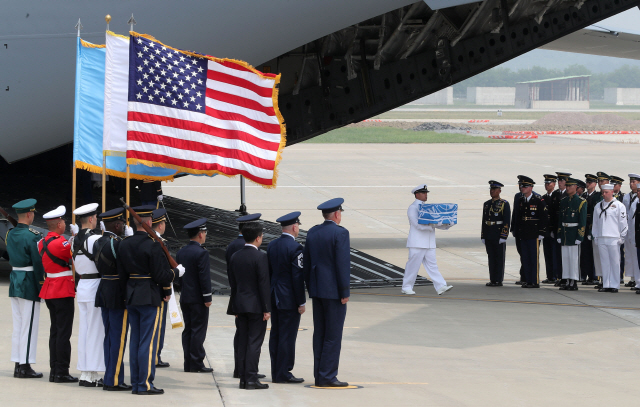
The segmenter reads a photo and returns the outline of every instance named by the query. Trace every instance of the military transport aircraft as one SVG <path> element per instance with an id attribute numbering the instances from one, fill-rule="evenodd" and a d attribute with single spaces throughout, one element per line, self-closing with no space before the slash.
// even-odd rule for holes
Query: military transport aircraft
<path id="1" fill-rule="evenodd" d="M 640 59 L 636 35 L 591 26 L 599 21 L 640 5 L 640 0 L 345 0 L 301 1 L 209 0 L 176 2 L 168 0 L 105 0 L 98 2 L 63 0 L 47 2 L 25 0 L 4 3 L 0 19 L 0 154 L 7 163 L 16 162 L 72 142 L 73 126 L 76 22 L 81 19 L 83 40 L 104 44 L 105 15 L 112 15 L 110 30 L 125 34 L 129 28 L 127 22 L 133 13 L 137 22 L 136 31 L 150 34 L 170 45 L 216 56 L 245 60 L 264 71 L 281 73 L 280 106 L 287 125 L 287 140 L 290 145 L 397 107 L 463 80 L 536 48 L 543 48 Z"/>

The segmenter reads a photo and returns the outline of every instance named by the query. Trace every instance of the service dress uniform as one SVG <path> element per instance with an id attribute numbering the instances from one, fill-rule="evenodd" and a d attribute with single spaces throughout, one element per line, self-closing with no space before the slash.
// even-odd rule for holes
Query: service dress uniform
<path id="1" fill-rule="evenodd" d="M 622 186 L 624 182 L 624 179 L 620 177 L 614 175 L 610 175 L 611 184 L 614 185 L 614 193 L 613 197 L 620 202 L 624 204 L 624 197 L 627 195 L 619 190 L 616 193 L 615 190 L 616 186 Z M 624 283 L 625 265 L 626 264 L 625 257 L 625 244 L 623 243 L 620 247 L 620 284 Z M 633 273 L 626 273 L 629 277 L 633 278 Z M 628 208 L 626 208 L 628 214 Z"/>
<path id="2" fill-rule="evenodd" d="M 635 220 L 635 214 L 638 201 L 638 197 L 637 193 L 632 192 L 624 195 L 622 202 L 627 210 L 628 230 L 627 236 L 625 238 L 625 258 L 624 269 L 630 278 L 630 282 L 625 285 L 634 289 L 636 285 L 636 281 L 640 282 L 640 271 L 637 253 L 635 249 L 636 245 Z M 628 174 L 630 179 L 640 181 L 640 174 Z"/>
<path id="3" fill-rule="evenodd" d="M 280 382 L 295 383 L 302 382 L 302 379 L 295 378 L 291 372 L 295 363 L 295 347 L 301 316 L 298 308 L 306 304 L 306 298 L 304 284 L 303 259 L 303 246 L 296 242 L 294 236 L 288 233 L 283 233 L 279 238 L 268 244 L 267 251 L 271 284 L 271 329 L 269 342 L 272 382 L 276 383 Z M 300 212 L 293 212 L 277 219 L 283 228 L 299 222 Z"/>
<path id="4" fill-rule="evenodd" d="M 203 364 L 206 353 L 203 345 L 205 340 L 209 321 L 209 308 L 205 305 L 212 302 L 212 293 L 210 263 L 210 254 L 199 242 L 190 239 L 190 242 L 177 253 L 176 260 L 185 267 L 185 274 L 180 278 L 182 288 L 180 300 L 180 306 L 182 310 L 184 322 L 184 329 L 182 333 L 182 343 L 184 359 L 184 372 L 211 372 L 212 368 L 208 368 Z M 192 231 L 206 231 L 207 218 L 203 218 L 185 225 L 184 229 Z"/>
<path id="5" fill-rule="evenodd" d="M 44 270 L 41 257 L 38 251 L 37 244 L 42 238 L 41 234 L 24 223 L 18 223 L 16 227 L 8 231 L 5 240 L 12 268 L 10 275 L 9 295 L 11 302 L 13 325 L 11 356 L 11 360 L 15 362 L 14 377 L 27 378 L 37 378 L 42 377 L 42 373 L 37 373 L 30 367 L 30 363 L 36 363 L 36 357 L 40 307 L 40 299 L 39 295 L 44 279 Z M 35 212 L 36 199 L 28 199 L 16 203 L 13 207 L 18 214 L 30 212 Z"/>
<path id="6" fill-rule="evenodd" d="M 517 216 L 512 219 L 512 228 L 516 231 L 517 235 L 520 239 L 521 251 L 521 259 L 524 269 L 523 271 L 524 275 L 523 288 L 539 288 L 539 241 L 543 239 L 548 226 L 548 218 L 547 209 L 540 196 L 533 193 L 527 197 L 522 195 L 518 203 Z M 522 177 L 521 182 L 525 187 L 534 185 L 535 183 L 530 177 Z"/>
<path id="7" fill-rule="evenodd" d="M 158 207 L 159 203 L 163 198 L 163 194 L 161 185 L 161 181 L 144 180 L 140 186 L 140 198 L 142 206 L 153 206 L 155 210 Z"/>
<path id="8" fill-rule="evenodd" d="M 261 218 L 261 213 L 255 213 L 242 216 L 236 218 L 240 232 L 239 236 L 228 245 L 225 252 L 225 258 L 227 269 L 227 277 L 229 280 L 229 266 L 231 258 L 236 252 L 244 248 L 246 243 L 241 232 L 242 226 L 248 222 L 257 221 Z M 233 342 L 234 352 L 234 365 L 233 378 L 239 378 L 238 367 L 238 322 L 237 318 L 234 318 L 236 329 Z M 229 302 L 227 314 L 234 315 L 231 309 L 231 300 Z M 257 377 L 262 378 L 266 376 L 259 374 Z"/>
<path id="9" fill-rule="evenodd" d="M 120 278 L 126 282 L 125 302 L 127 307 L 131 333 L 130 338 L 130 362 L 132 393 L 137 394 L 163 394 L 163 390 L 154 387 L 153 381 L 155 377 L 158 327 L 158 323 L 160 316 L 160 304 L 164 297 L 171 296 L 171 289 L 170 284 L 178 277 L 181 266 L 172 269 L 160 245 L 145 230 L 138 230 L 133 235 L 120 242 L 116 260 Z M 133 208 L 143 220 L 150 218 L 154 208 L 149 206 Z"/>
<path id="10" fill-rule="evenodd" d="M 104 389 L 108 391 L 130 391 L 132 387 L 124 382 L 125 371 L 124 366 L 124 358 L 129 324 L 127 311 L 125 306 L 124 295 L 125 290 L 124 281 L 119 278 L 117 266 L 117 255 L 122 238 L 111 231 L 106 230 L 100 238 L 95 241 L 93 250 L 96 267 L 101 277 L 96 293 L 95 304 L 101 311 L 105 335 L 103 344 L 105 365 L 104 384 Z M 102 222 L 108 224 L 119 221 L 124 222 L 123 208 L 117 208 L 98 215 Z"/>
<path id="11" fill-rule="evenodd" d="M 72 331 L 75 307 L 75 284 L 70 264 L 72 257 L 71 246 L 67 240 L 55 231 L 50 231 L 38 244 L 38 249 L 41 255 L 46 277 L 45 281 L 40 292 L 40 298 L 44 299 L 49 312 L 51 322 L 49 342 L 50 364 L 50 374 L 49 381 L 59 383 L 78 382 L 77 378 L 70 376 L 69 371 L 71 355 L 71 346 L 70 339 Z M 66 213 L 66 209 L 63 205 L 43 215 L 43 219 L 50 221 L 60 220 Z"/>
<path id="12" fill-rule="evenodd" d="M 579 265 L 580 253 L 580 246 L 585 237 L 585 233 L 587 214 L 587 207 L 586 200 L 576 194 L 572 195 L 568 195 L 561 200 L 557 216 L 556 231 L 557 241 L 561 244 L 562 268 L 563 272 L 562 279 L 566 280 L 568 284 L 559 288 L 567 290 L 578 290 L 576 283 L 580 278 L 580 269 Z M 570 178 L 565 182 L 567 186 L 577 185 L 577 180 Z"/>
<path id="13" fill-rule="evenodd" d="M 602 201 L 597 204 L 594 211 L 594 220 L 592 233 L 598 248 L 603 280 L 603 287 L 598 291 L 603 292 L 618 292 L 620 284 L 619 274 L 620 260 L 620 254 L 619 247 L 624 241 L 628 228 L 626 208 L 622 203 L 613 198 L 610 202 Z M 608 184 L 603 186 L 603 190 L 608 189 L 613 189 L 612 185 Z"/>
<path id="14" fill-rule="evenodd" d="M 542 243 L 545 260 L 546 279 L 541 283 L 550 284 L 555 284 L 557 280 L 561 278 L 561 276 L 556 274 L 557 272 L 557 251 L 558 247 L 555 238 L 555 228 L 549 227 L 545 235 Z M 559 195 L 552 191 L 553 192 L 541 195 L 541 198 L 544 202 L 549 214 L 549 225 L 557 225 L 557 217 L 554 208 L 556 208 Z M 544 174 L 545 184 L 557 182 L 557 176 L 552 174 Z"/>
<path id="15" fill-rule="evenodd" d="M 599 199 L 600 193 L 594 190 L 590 193 L 587 189 L 582 196 L 586 201 L 587 217 L 585 232 L 585 238 L 582 242 L 580 252 L 580 262 L 582 285 L 591 285 L 596 284 L 597 277 L 595 273 L 594 252 L 592 237 L 591 232 L 593 221 L 593 213 L 596 198 Z M 597 175 L 585 174 L 586 182 L 588 183 L 597 182 Z"/>
<path id="16" fill-rule="evenodd" d="M 636 236 L 640 236 L 640 205 L 636 205 L 636 207 L 635 211 L 632 216 L 634 221 L 635 234 Z M 640 259 L 640 239 L 636 239 L 636 254 L 639 259 Z M 635 288 L 636 290 L 636 294 L 640 294 L 640 285 L 636 284 Z M 640 187 L 639 190 L 640 192 Z"/>
<path id="17" fill-rule="evenodd" d="M 490 286 L 501 286 L 504 279 L 506 244 L 510 228 L 511 210 L 508 201 L 500 198 L 487 200 L 483 206 L 483 214 L 481 232 L 481 238 L 484 242 L 488 258 L 488 265 L 490 278 L 490 282 L 485 285 Z M 502 188 L 503 184 L 496 181 L 489 182 L 491 188 Z"/>
<path id="18" fill-rule="evenodd" d="M 599 246 L 592 240 L 593 247 L 594 261 L 595 274 L 600 280 L 599 284 L 597 284 L 594 288 L 598 289 L 602 288 L 603 284 L 601 280 L 603 276 L 602 271 L 600 256 Z M 592 202 L 594 206 L 594 213 L 595 211 L 595 206 L 604 199 L 601 191 L 598 191 L 594 196 Z M 599 184 L 601 181 L 605 181 L 608 183 L 610 178 L 609 175 L 603 172 L 597 172 L 597 180 Z M 594 216 L 593 221 L 595 222 L 596 218 Z M 593 231 L 593 224 L 592 229 Z"/>
<path id="19" fill-rule="evenodd" d="M 158 324 L 158 332 L 156 350 L 157 348 L 156 361 L 156 367 L 163 368 L 170 367 L 170 363 L 162 361 L 161 354 L 164 344 L 166 330 L 167 314 L 169 307 L 169 302 L 161 301 L 160 310 L 160 318 Z M 152 211 L 152 227 L 158 237 L 166 244 L 166 238 L 165 240 L 157 227 L 161 224 L 166 224 L 166 217 L 167 211 L 163 207 Z M 174 295 L 173 288 L 173 283 L 172 286 L 172 296 Z M 172 298 L 168 301 L 175 301 L 175 298 Z"/>
<path id="20" fill-rule="evenodd" d="M 551 241 L 556 247 L 554 253 L 554 270 L 557 280 L 555 285 L 559 286 L 564 283 L 563 272 L 562 249 L 561 250 L 562 245 L 557 242 L 558 237 L 556 235 L 556 227 L 558 220 L 561 200 L 568 195 L 565 183 L 565 188 L 563 189 L 558 188 L 553 194 L 552 207 L 546 207 L 549 214 L 549 226 L 546 234 L 552 237 Z M 556 172 L 559 185 L 561 181 L 567 181 L 572 174 L 565 172 Z"/>
<path id="21" fill-rule="evenodd" d="M 96 267 L 93 251 L 95 242 L 99 239 L 101 235 L 94 234 L 92 230 L 86 228 L 80 230 L 78 234 L 71 238 L 73 253 L 73 261 L 79 281 L 77 287 L 77 299 L 79 310 L 78 355 L 77 369 L 81 372 L 80 385 L 86 387 L 102 387 L 103 380 L 99 372 L 105 372 L 104 345 L 105 334 L 101 310 L 95 304 L 97 290 L 100 283 L 100 275 Z M 79 207 L 73 212 L 77 216 L 85 217 L 97 215 L 97 202 Z"/>
<path id="22" fill-rule="evenodd" d="M 308 232 L 303 254 L 303 266 L 306 286 L 308 287 L 309 297 L 312 298 L 314 331 L 313 337 L 314 370 L 315 386 L 327 386 L 344 387 L 349 384 L 337 380 L 343 328 L 347 310 L 347 304 L 340 300 L 350 297 L 350 242 L 348 230 L 331 220 L 325 220 L 322 224 L 312 227 Z M 331 213 L 342 210 L 343 198 L 335 198 L 317 206 L 324 213 Z"/>
<path id="23" fill-rule="evenodd" d="M 450 290 L 453 287 L 448 285 L 439 270 L 436 259 L 436 240 L 435 229 L 448 230 L 452 225 L 444 225 L 434 224 L 426 225 L 418 223 L 420 204 L 426 203 L 416 198 L 407 211 L 410 228 L 406 246 L 408 249 L 408 260 L 405 266 L 402 289 L 403 293 L 410 294 L 414 293 L 413 288 L 421 265 L 423 265 L 429 277 L 433 283 L 435 291 L 440 295 Z M 427 186 L 423 184 L 412 189 L 412 193 L 429 192 Z"/>

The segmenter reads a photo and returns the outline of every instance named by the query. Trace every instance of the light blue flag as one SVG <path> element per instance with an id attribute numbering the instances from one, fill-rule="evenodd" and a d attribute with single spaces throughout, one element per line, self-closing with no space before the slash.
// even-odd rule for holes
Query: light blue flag
<path id="1" fill-rule="evenodd" d="M 74 122 L 74 136 L 73 159 L 76 167 L 101 174 L 103 170 L 103 140 L 105 77 L 105 60 L 106 52 L 105 45 L 98 45 L 90 43 L 78 38 L 77 43 L 76 82 Z M 161 180 L 172 179 L 177 172 L 176 170 L 157 167 L 149 167 L 142 165 L 131 165 L 130 170 L 130 177 L 134 179 L 148 179 Z M 119 177 L 126 177 L 126 156 L 107 156 L 107 174 Z"/>
<path id="2" fill-rule="evenodd" d="M 437 224 L 439 223 L 452 225 L 457 224 L 457 216 L 458 204 L 420 204 L 419 209 L 419 213 L 418 224 Z"/>

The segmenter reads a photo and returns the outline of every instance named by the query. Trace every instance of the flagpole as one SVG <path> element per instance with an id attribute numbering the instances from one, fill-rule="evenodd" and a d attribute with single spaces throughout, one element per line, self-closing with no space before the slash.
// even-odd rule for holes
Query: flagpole
<path id="1" fill-rule="evenodd" d="M 241 174 L 240 179 L 240 190 L 241 204 L 239 210 L 240 213 L 245 214 L 247 213 L 246 203 L 245 184 L 245 178 Z"/>
<path id="2" fill-rule="evenodd" d="M 102 179 L 102 212 L 106 212 L 106 160 L 107 152 L 103 150 L 103 158 Z"/>
<path id="3" fill-rule="evenodd" d="M 76 172 L 77 174 L 75 160 L 73 164 L 72 175 L 72 224 L 75 224 L 75 216 L 74 212 L 76 208 L 76 183 L 77 179 L 76 174 Z"/>
<path id="4" fill-rule="evenodd" d="M 126 166 L 126 199 L 127 205 L 130 205 L 130 166 L 128 163 Z M 129 212 L 125 210 L 126 222 L 128 226 L 129 224 Z"/>

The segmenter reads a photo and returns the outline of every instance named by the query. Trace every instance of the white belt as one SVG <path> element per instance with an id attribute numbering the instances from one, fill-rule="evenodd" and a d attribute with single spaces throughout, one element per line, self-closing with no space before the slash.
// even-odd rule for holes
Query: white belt
<path id="1" fill-rule="evenodd" d="M 28 266 L 24 267 L 14 267 L 11 269 L 18 271 L 34 271 L 33 266 Z"/>
<path id="2" fill-rule="evenodd" d="M 491 221 L 487 221 L 484 223 L 490 226 L 493 225 L 498 225 L 503 224 L 503 221 L 497 221 L 493 222 Z"/>
<path id="3" fill-rule="evenodd" d="M 565 227 L 577 227 L 578 225 L 578 223 L 562 223 L 562 226 Z"/>
<path id="4" fill-rule="evenodd" d="M 57 273 L 47 273 L 47 278 L 55 278 L 67 276 L 72 276 L 73 274 L 71 270 L 66 270 L 68 271 L 65 271 Z"/>

